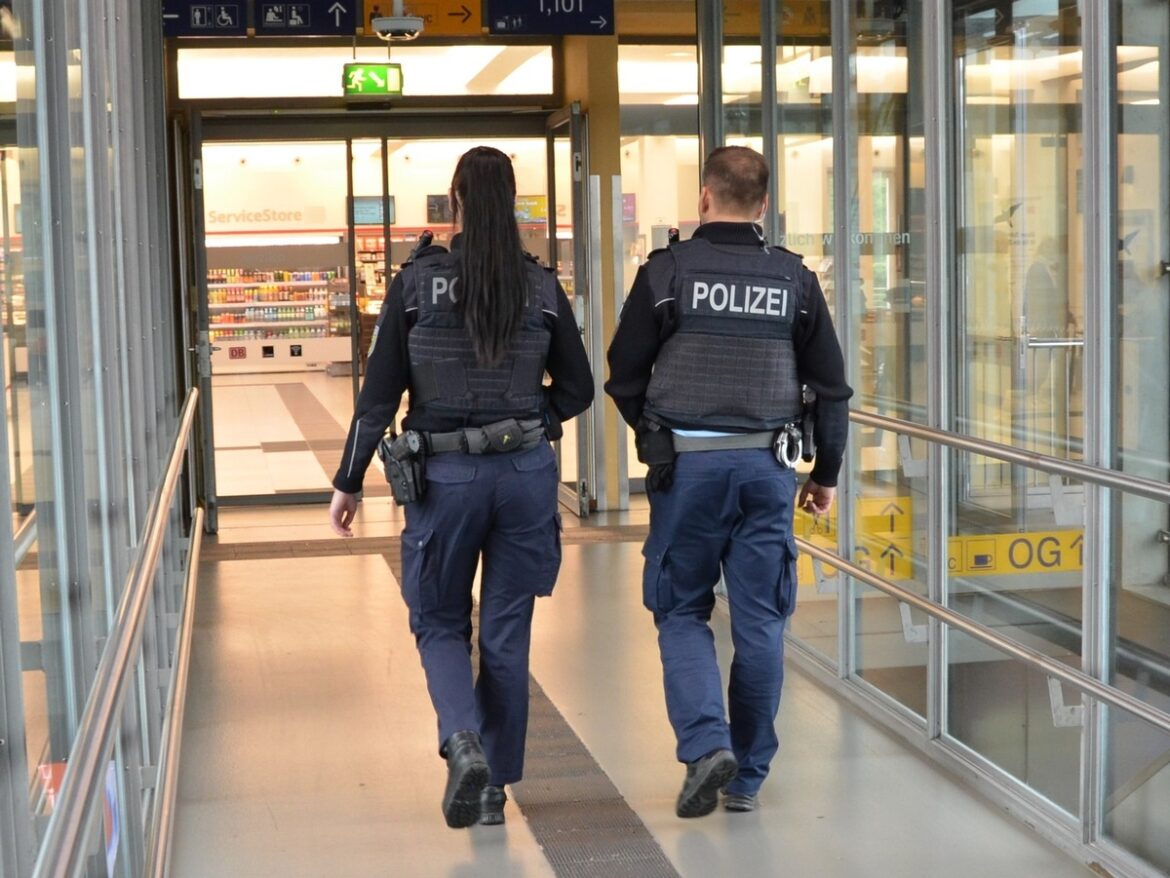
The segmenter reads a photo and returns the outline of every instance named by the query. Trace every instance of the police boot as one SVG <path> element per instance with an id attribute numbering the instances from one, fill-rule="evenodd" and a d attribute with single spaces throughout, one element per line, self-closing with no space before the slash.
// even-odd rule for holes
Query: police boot
<path id="1" fill-rule="evenodd" d="M 471 826 L 479 820 L 481 811 L 481 792 L 489 779 L 489 768 L 477 732 L 466 730 L 453 733 L 444 744 L 443 750 L 448 766 L 448 779 L 442 802 L 442 811 L 449 827 L 458 828 Z"/>
<path id="2" fill-rule="evenodd" d="M 676 814 L 681 818 L 701 817 L 711 813 L 716 807 L 720 790 L 724 787 L 736 776 L 738 769 L 737 761 L 733 753 L 726 749 L 719 749 L 710 753 L 698 760 L 688 763 L 685 781 L 677 801 Z"/>
<path id="3" fill-rule="evenodd" d="M 488 785 L 483 788 L 481 795 L 481 814 L 479 820 L 480 825 L 501 825 L 505 823 L 504 808 L 507 798 L 506 794 L 502 786 Z"/>

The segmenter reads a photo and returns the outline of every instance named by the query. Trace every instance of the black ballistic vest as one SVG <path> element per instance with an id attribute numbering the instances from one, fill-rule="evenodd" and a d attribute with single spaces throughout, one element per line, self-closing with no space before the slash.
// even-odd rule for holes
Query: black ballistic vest
<path id="1" fill-rule="evenodd" d="M 552 275 L 534 262 L 526 262 L 528 293 L 520 327 L 499 365 L 488 369 L 479 365 L 461 315 L 457 312 L 459 258 L 454 254 L 445 252 L 412 262 L 415 283 L 404 290 L 407 310 L 417 307 L 417 318 L 408 335 L 412 405 L 422 405 L 434 412 L 471 418 L 478 424 L 509 417 L 537 416 L 543 412 L 542 382 L 551 335 L 544 323 L 544 312 L 557 313 L 556 283 Z"/>
<path id="2" fill-rule="evenodd" d="M 656 420 L 673 427 L 745 432 L 775 429 L 796 419 L 801 413 L 801 387 L 797 373 L 792 331 L 801 303 L 801 274 L 805 269 L 798 257 L 780 250 L 734 253 L 723 250 L 700 238 L 669 246 L 675 262 L 674 284 L 668 288 L 654 290 L 656 308 L 673 296 L 678 316 L 678 328 L 659 349 L 646 396 L 646 412 Z"/>

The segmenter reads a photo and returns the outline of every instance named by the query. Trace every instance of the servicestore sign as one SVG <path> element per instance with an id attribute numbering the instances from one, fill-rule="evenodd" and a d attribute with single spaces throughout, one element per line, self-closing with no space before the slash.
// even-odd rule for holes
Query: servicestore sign
<path id="1" fill-rule="evenodd" d="M 346 201 L 347 182 L 344 143 L 205 143 L 203 151 L 206 231 L 210 233 L 283 231 L 314 232 L 347 228 Z"/>

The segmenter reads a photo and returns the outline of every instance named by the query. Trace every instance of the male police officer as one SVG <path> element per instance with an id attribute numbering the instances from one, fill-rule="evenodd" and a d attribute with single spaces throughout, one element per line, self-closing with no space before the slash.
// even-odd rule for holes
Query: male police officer
<path id="1" fill-rule="evenodd" d="M 791 537 L 803 385 L 814 391 L 819 402 L 815 426 L 816 461 L 796 503 L 818 515 L 830 509 L 847 436 L 847 401 L 853 392 L 845 382 L 843 358 L 818 281 L 794 253 L 767 244 L 757 223 L 766 205 L 768 169 L 762 156 L 744 146 L 715 149 L 705 164 L 698 208 L 701 225 L 690 240 L 653 253 L 637 274 L 609 352 L 610 378 L 604 388 L 636 431 L 640 457 L 651 465 L 647 480 L 651 512 L 643 581 L 644 601 L 658 628 L 668 713 L 677 739 L 677 758 L 688 766 L 676 810 L 680 817 L 703 816 L 715 809 L 721 789 L 728 811 L 752 811 L 778 745 L 774 727 L 783 678 L 783 632 L 795 600 L 796 551 Z M 734 648 L 726 716 L 710 621 L 721 567 L 727 587 Z"/>

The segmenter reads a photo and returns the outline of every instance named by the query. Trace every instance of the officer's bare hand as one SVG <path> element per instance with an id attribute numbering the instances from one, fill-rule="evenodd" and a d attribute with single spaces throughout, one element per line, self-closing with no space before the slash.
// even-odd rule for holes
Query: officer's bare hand
<path id="1" fill-rule="evenodd" d="M 330 508 L 330 523 L 334 532 L 343 537 L 352 537 L 353 533 L 350 526 L 356 514 L 357 508 L 357 495 L 343 492 L 339 490 L 334 490 Z"/>
<path id="2" fill-rule="evenodd" d="M 822 486 L 808 478 L 802 487 L 798 498 L 797 507 L 816 515 L 825 515 L 829 510 L 835 497 L 835 488 Z"/>

